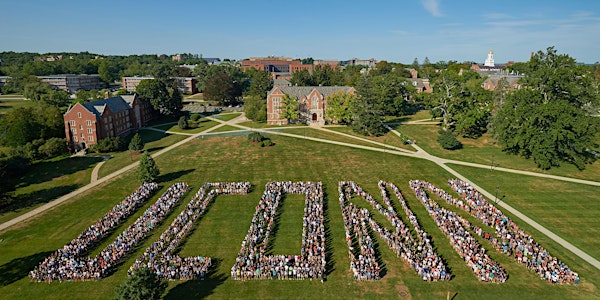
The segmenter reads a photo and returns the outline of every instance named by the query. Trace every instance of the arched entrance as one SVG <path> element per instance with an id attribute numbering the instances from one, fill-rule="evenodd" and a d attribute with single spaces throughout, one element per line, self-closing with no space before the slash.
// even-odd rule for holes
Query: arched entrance
<path id="1" fill-rule="evenodd" d="M 314 113 L 312 115 L 312 121 L 317 121 L 318 119 L 317 115 L 318 114 Z"/>

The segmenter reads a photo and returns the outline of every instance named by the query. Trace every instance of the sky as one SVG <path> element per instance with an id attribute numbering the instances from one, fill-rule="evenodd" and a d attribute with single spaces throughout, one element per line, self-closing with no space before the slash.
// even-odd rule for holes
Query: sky
<path id="1" fill-rule="evenodd" d="M 489 50 L 493 50 L 496 63 L 528 60 L 532 52 L 543 51 L 553 45 L 559 53 L 567 54 L 583 63 L 600 62 L 600 1 L 594 0 L 555 1 L 523 0 L 484 1 L 480 0 L 379 0 L 362 1 L 330 0 L 275 1 L 259 0 L 158 1 L 150 0 L 92 1 L 76 0 L 0 0 L 0 51 L 35 52 L 87 52 L 108 55 L 193 53 L 208 57 L 239 59 L 268 56 L 341 60 L 354 58 L 383 60 L 411 64 L 416 57 L 421 64 L 426 57 L 432 62 L 453 60 L 483 63 Z"/>

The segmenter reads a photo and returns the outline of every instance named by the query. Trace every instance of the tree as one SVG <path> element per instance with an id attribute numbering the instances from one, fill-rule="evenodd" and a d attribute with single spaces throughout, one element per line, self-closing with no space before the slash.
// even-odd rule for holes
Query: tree
<path id="1" fill-rule="evenodd" d="M 164 81 L 156 79 L 143 79 L 136 88 L 136 92 L 140 98 L 149 100 L 155 110 L 161 114 L 167 116 L 175 116 L 179 114 L 182 107 L 182 99 L 181 95 L 177 89 L 175 82 L 171 82 L 171 86 L 169 88 Z"/>
<path id="2" fill-rule="evenodd" d="M 356 96 L 353 94 L 347 93 L 340 91 L 330 95 L 327 99 L 327 105 L 325 113 L 325 120 L 330 123 L 337 124 L 349 124 L 352 119 L 352 113 L 350 107 L 351 103 L 354 103 Z"/>
<path id="3" fill-rule="evenodd" d="M 267 114 L 266 101 L 257 96 L 249 96 L 245 101 L 243 107 L 246 117 L 251 120 L 258 122 L 265 122 L 267 118 Z"/>
<path id="4" fill-rule="evenodd" d="M 249 77 L 250 82 L 248 91 L 247 96 L 255 96 L 261 99 L 266 99 L 268 93 L 273 87 L 273 81 L 267 72 L 251 69 L 245 72 Z"/>
<path id="5" fill-rule="evenodd" d="M 167 287 L 167 283 L 159 279 L 157 275 L 150 269 L 143 267 L 138 269 L 135 269 L 131 275 L 115 289 L 115 299 L 122 300 L 145 300 L 160 299 Z"/>
<path id="6" fill-rule="evenodd" d="M 568 55 L 558 55 L 554 47 L 549 47 L 546 52 L 538 51 L 526 65 L 526 76 L 521 80 L 525 88 L 509 93 L 494 119 L 494 128 L 498 141 L 506 152 L 532 158 L 539 168 L 546 169 L 559 166 L 561 161 L 570 163 L 583 170 L 587 163 L 591 163 L 597 159 L 589 150 L 595 148 L 600 128 L 600 119 L 583 108 L 589 105 L 596 106 L 600 100 L 590 90 L 592 77 Z"/>
<path id="7" fill-rule="evenodd" d="M 456 136 L 453 132 L 445 130 L 441 130 L 440 129 L 438 138 L 438 142 L 442 147 L 443 148 L 449 150 L 454 150 L 462 148 L 462 142 L 458 141 Z"/>
<path id="8" fill-rule="evenodd" d="M 158 176 L 160 172 L 154 160 L 148 152 L 145 150 L 140 159 L 139 165 L 136 173 L 138 181 L 142 183 L 147 182 L 152 182 L 156 181 Z"/>
<path id="9" fill-rule="evenodd" d="M 292 78 L 290 80 L 290 84 L 300 86 L 315 86 L 316 84 L 312 76 L 308 70 L 304 69 L 297 71 L 292 74 Z"/>
<path id="10" fill-rule="evenodd" d="M 283 97 L 282 101 L 284 105 L 284 109 L 282 117 L 288 120 L 288 123 L 291 123 L 292 120 L 297 120 L 299 117 L 299 113 L 298 100 L 286 94 Z"/>
<path id="11" fill-rule="evenodd" d="M 76 94 L 76 99 L 75 101 L 79 103 L 83 103 L 95 101 L 103 98 L 104 97 L 103 93 L 99 90 L 98 90 L 93 89 L 88 91 L 84 90 L 78 90 Z"/>
<path id="12" fill-rule="evenodd" d="M 240 86 L 238 81 L 234 80 L 231 76 L 226 73 L 221 73 L 211 77 L 206 83 L 206 87 L 204 91 L 204 98 L 211 101 L 217 101 L 221 105 L 232 105 L 237 103 L 237 98 L 242 95 L 242 90 Z"/>
<path id="13" fill-rule="evenodd" d="M 135 133 L 130 142 L 128 147 L 130 151 L 133 151 L 138 152 L 142 150 L 143 150 L 144 146 L 145 146 L 141 137 L 139 134 L 140 133 Z"/>
<path id="14" fill-rule="evenodd" d="M 386 130 L 383 124 L 383 114 L 381 110 L 381 106 L 374 101 L 375 97 L 374 88 L 370 83 L 370 79 L 367 77 L 363 77 L 357 87 L 358 96 L 349 104 L 352 115 L 351 128 L 356 132 L 365 135 L 370 135 L 379 136 L 385 134 Z"/>
<path id="15" fill-rule="evenodd" d="M 108 84 L 111 84 L 115 82 L 119 77 L 119 73 L 120 69 L 117 63 L 113 59 L 105 58 L 99 63 L 98 68 L 98 72 L 100 79 Z"/>
<path id="16" fill-rule="evenodd" d="M 188 129 L 188 123 L 186 117 L 187 116 L 181 116 L 178 122 L 178 127 L 181 129 Z"/>

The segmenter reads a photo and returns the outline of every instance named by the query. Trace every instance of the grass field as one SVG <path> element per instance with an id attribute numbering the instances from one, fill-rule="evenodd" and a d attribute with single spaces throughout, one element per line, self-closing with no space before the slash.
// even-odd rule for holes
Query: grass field
<path id="1" fill-rule="evenodd" d="M 217 137 L 194 140 L 157 158 L 156 162 L 161 170 L 161 194 L 172 182 L 183 181 L 190 182 L 190 191 L 173 213 L 120 264 L 111 276 L 97 282 L 31 283 L 26 273 L 51 252 L 67 243 L 138 186 L 131 171 L 120 178 L 74 199 L 34 219 L 0 233 L 0 299 L 107 299 L 112 297 L 115 286 L 123 280 L 130 265 L 165 229 L 203 183 L 209 181 L 250 181 L 253 185 L 252 193 L 240 196 L 218 196 L 181 247 L 181 256 L 202 255 L 212 257 L 215 263 L 206 281 L 171 281 L 165 296 L 169 299 L 216 298 L 273 299 L 305 298 L 318 299 L 445 299 L 448 294 L 454 299 L 598 299 L 600 294 L 600 273 L 558 245 L 516 220 L 554 255 L 558 257 L 580 274 L 582 281 L 578 286 L 549 285 L 511 259 L 494 250 L 489 243 L 483 242 L 490 255 L 507 270 L 510 279 L 503 285 L 479 283 L 408 188 L 407 183 L 409 179 L 425 179 L 443 188 L 450 175 L 434 164 L 423 160 L 312 142 L 273 135 L 274 147 L 262 148 L 249 144 L 244 137 Z M 246 234 L 257 203 L 267 182 L 285 180 L 323 181 L 325 190 L 325 224 L 328 253 L 328 273 L 326 282 L 312 281 L 235 281 L 230 279 L 229 272 Z M 337 185 L 340 180 L 353 180 L 378 199 L 377 179 L 391 180 L 399 187 L 425 230 L 429 233 L 438 252 L 445 260 L 454 277 L 450 282 L 425 283 L 377 237 L 379 257 L 385 262 L 383 279 L 376 282 L 354 282 L 350 271 L 341 212 L 337 197 Z M 540 179 L 530 183 L 544 189 L 545 193 L 528 192 L 523 177 L 505 175 L 502 186 L 516 186 L 514 194 L 528 193 L 524 201 L 531 204 L 525 212 L 544 224 L 564 227 L 566 232 L 580 232 L 562 237 L 582 247 L 594 247 L 598 243 L 595 235 L 580 233 L 595 225 L 597 218 L 580 218 L 569 216 L 565 222 L 553 219 L 576 211 L 564 209 L 569 205 L 588 205 L 591 212 L 583 217 L 597 217 L 599 208 L 591 204 L 597 201 L 598 190 L 572 184 L 556 185 L 554 180 Z M 278 232 L 273 241 L 273 253 L 290 254 L 299 253 L 299 234 L 302 224 L 303 198 L 297 195 L 290 195 L 283 201 Z M 464 171 L 467 177 L 474 176 L 489 190 L 493 190 L 494 181 L 481 175 L 485 170 Z M 144 210 L 141 210 L 102 244 L 107 244 Z M 553 192 L 562 205 L 543 205 Z M 382 224 L 391 225 L 381 217 Z M 579 221 L 570 225 L 569 219 Z M 492 187 L 485 186 L 488 179 Z M 506 193 L 508 200 L 513 194 Z M 155 196 L 146 207 L 155 201 Z"/>
<path id="2" fill-rule="evenodd" d="M 545 171 L 537 168 L 532 159 L 526 159 L 515 155 L 511 155 L 503 152 L 500 146 L 494 142 L 492 135 L 488 133 L 477 139 L 458 138 L 464 144 L 462 149 L 452 151 L 443 149 L 437 141 L 439 126 L 433 125 L 397 125 L 392 127 L 415 140 L 419 146 L 429 153 L 436 156 L 449 159 L 465 161 L 491 165 L 493 160 L 493 166 L 517 169 L 555 175 L 600 181 L 600 161 L 587 165 L 585 171 L 580 171 L 573 165 L 563 162 L 560 168 L 555 168 Z"/>
<path id="3" fill-rule="evenodd" d="M 145 145 L 144 150 L 148 151 L 151 153 L 161 150 L 173 144 L 186 138 L 186 136 L 180 135 L 173 135 L 155 131 L 141 129 L 139 133 Z M 99 178 L 103 177 L 120 169 L 138 160 L 139 160 L 140 155 L 129 151 L 120 151 L 101 155 L 109 155 L 113 157 L 107 161 L 100 167 L 99 174 Z"/>
<path id="4" fill-rule="evenodd" d="M 15 96 L 12 99 L 9 94 L 7 96 L 0 98 L 0 115 L 4 114 L 11 110 L 15 108 L 21 107 L 25 107 L 34 106 L 35 102 L 28 100 L 23 100 Z"/>

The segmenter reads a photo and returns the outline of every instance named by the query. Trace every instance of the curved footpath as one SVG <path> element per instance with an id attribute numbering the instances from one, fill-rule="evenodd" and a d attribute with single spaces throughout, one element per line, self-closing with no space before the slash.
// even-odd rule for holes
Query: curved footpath
<path id="1" fill-rule="evenodd" d="M 254 131 L 276 135 L 279 135 L 354 148 L 424 159 L 431 161 L 458 178 L 471 184 L 490 200 L 495 198 L 492 194 L 475 184 L 470 180 L 445 164 L 456 164 L 481 168 L 487 168 L 491 166 L 481 164 L 445 159 L 431 155 L 415 144 L 411 144 L 417 151 L 415 152 L 343 133 L 322 128 L 318 129 L 386 147 L 379 148 L 304 136 L 276 131 L 263 128 L 252 128 L 237 124 L 245 119 L 243 114 L 231 120 L 224 121 L 211 117 L 205 118 L 221 123 L 187 138 L 155 153 L 151 157 L 156 157 L 203 135 L 210 135 L 210 131 L 226 125 L 230 125 L 242 129 L 239 131 Z M 116 177 L 136 167 L 140 162 L 136 162 L 97 180 L 81 188 L 7 222 L 0 224 L 0 231 L 37 215 L 68 200 L 73 197 Z M 496 203 L 534 228 L 547 236 L 588 263 L 600 270 L 600 261 L 597 260 L 512 207 L 503 201 L 496 201 Z M 600 186 L 600 182 L 565 177 L 498 167 L 493 170 L 554 179 L 596 186 Z M 386 125 L 386 128 L 400 137 L 400 133 Z M 153 128 L 146 128 L 151 130 L 164 131 Z M 175 134 L 181 133 L 171 132 Z"/>

